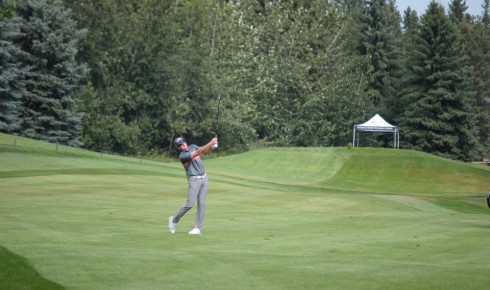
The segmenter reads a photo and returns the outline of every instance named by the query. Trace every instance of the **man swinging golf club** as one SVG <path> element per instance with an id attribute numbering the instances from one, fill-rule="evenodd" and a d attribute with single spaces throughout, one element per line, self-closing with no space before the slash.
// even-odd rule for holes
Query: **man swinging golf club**
<path id="1" fill-rule="evenodd" d="M 208 186 L 208 180 L 203 163 L 200 157 L 200 155 L 207 152 L 212 149 L 214 145 L 218 143 L 217 137 L 214 138 L 201 148 L 194 144 L 188 145 L 183 137 L 178 137 L 174 139 L 174 144 L 179 151 L 179 158 L 186 172 L 188 183 L 187 201 L 177 212 L 174 216 L 169 216 L 169 229 L 172 234 L 175 233 L 176 225 L 179 221 L 194 205 L 197 200 L 197 211 L 194 224 L 194 228 L 188 233 L 192 235 L 200 235 L 205 212 L 205 202 Z"/>

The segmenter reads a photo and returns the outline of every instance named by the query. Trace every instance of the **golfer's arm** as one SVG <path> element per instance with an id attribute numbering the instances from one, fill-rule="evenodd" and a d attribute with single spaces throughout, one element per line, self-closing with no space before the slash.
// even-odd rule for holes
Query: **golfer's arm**
<path id="1" fill-rule="evenodd" d="M 194 157 L 203 153 L 205 153 L 212 149 L 213 141 L 212 139 L 211 141 L 206 144 L 207 145 L 202 146 L 198 149 L 192 152 L 191 153 L 191 158 L 195 158 Z"/>

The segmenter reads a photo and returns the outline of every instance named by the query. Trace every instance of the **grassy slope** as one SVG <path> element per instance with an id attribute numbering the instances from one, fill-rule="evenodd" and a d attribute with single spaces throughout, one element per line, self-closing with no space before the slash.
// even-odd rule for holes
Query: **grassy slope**
<path id="1" fill-rule="evenodd" d="M 459 196 L 471 194 L 480 194 L 487 189 L 490 171 L 488 167 L 470 164 L 444 159 L 425 153 L 407 150 L 401 150 L 362 148 L 349 149 L 341 148 L 272 148 L 245 153 L 228 157 L 224 159 L 213 159 L 208 162 L 214 173 L 229 176 L 262 182 L 313 187 L 325 189 L 408 194 L 449 194 Z"/>
<path id="2" fill-rule="evenodd" d="M 73 289 L 401 289 L 485 289 L 490 281 L 487 257 L 490 245 L 488 211 L 482 198 L 489 188 L 490 172 L 487 168 L 442 159 L 421 153 L 401 150 L 325 148 L 309 149 L 288 148 L 259 150 L 223 158 L 205 160 L 211 182 L 204 234 L 198 237 L 187 236 L 186 232 L 192 227 L 194 210 L 180 222 L 175 236 L 166 233 L 166 220 L 183 202 L 186 185 L 181 166 L 177 163 L 161 163 L 110 156 L 64 147 L 55 152 L 53 145 L 19 138 L 16 147 L 0 145 L 0 233 L 0 244 L 10 256 L 31 266 L 42 276 L 35 279 Z M 12 144 L 13 137 L 0 134 L 0 144 Z M 1 281 L 0 288 L 9 289 L 17 281 Z M 16 277 L 22 276 L 24 267 L 18 267 Z M 6 262 L 0 262 L 0 271 L 5 272 Z"/>

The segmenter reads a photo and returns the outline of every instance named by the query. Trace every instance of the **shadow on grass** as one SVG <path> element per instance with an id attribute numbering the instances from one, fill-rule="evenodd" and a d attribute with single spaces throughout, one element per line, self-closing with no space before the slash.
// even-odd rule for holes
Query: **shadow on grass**
<path id="1" fill-rule="evenodd" d="M 54 290 L 65 289 L 64 287 L 54 282 L 48 280 L 41 276 L 28 261 L 24 258 L 11 252 L 3 246 L 0 246 L 0 289 L 47 289 Z"/>

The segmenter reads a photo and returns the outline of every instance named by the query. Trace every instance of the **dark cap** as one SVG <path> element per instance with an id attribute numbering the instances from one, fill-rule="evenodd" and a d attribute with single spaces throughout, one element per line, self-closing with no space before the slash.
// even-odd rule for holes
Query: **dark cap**
<path id="1" fill-rule="evenodd" d="M 178 137 L 174 139 L 174 146 L 176 146 L 176 147 L 181 145 L 186 142 L 184 138 L 182 137 Z"/>

